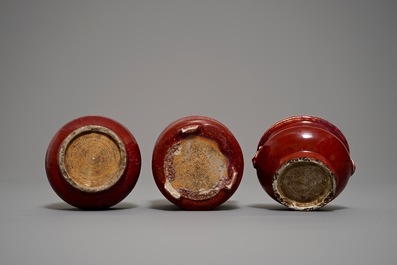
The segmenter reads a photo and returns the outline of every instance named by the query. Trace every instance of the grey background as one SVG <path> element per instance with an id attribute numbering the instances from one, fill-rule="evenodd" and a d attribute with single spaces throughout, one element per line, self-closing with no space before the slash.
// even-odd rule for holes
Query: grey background
<path id="1" fill-rule="evenodd" d="M 0 264 L 155 264 L 227 264 L 397 264 L 397 206 L 395 163 L 397 128 L 396 124 L 397 44 L 397 1 L 14 1 L 1 0 L 0 8 Z M 286 210 L 268 197 L 260 186 L 251 163 L 258 142 L 264 131 L 279 119 L 296 114 L 311 114 L 325 118 L 340 128 L 348 139 L 357 169 L 344 192 L 329 205 L 316 212 L 295 212 Z M 134 190 L 122 203 L 107 211 L 84 212 L 67 205 L 51 189 L 45 176 L 44 157 L 49 142 L 56 131 L 68 121 L 83 115 L 102 115 L 115 119 L 129 128 L 139 142 L 143 160 L 140 178 Z M 216 211 L 200 212 L 180 211 L 163 198 L 155 186 L 151 173 L 151 153 L 158 135 L 171 121 L 192 114 L 206 115 L 221 121 L 234 133 L 243 150 L 246 164 L 242 183 L 233 197 Z"/>

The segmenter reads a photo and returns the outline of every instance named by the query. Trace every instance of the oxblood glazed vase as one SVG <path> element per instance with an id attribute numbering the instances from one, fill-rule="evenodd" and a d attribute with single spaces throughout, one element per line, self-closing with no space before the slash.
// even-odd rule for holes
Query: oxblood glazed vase
<path id="1" fill-rule="evenodd" d="M 82 209 L 103 209 L 113 206 L 125 198 L 135 186 L 139 176 L 141 165 L 141 157 L 138 145 L 133 135 L 121 124 L 111 119 L 99 116 L 86 116 L 71 121 L 62 127 L 53 137 L 47 150 L 45 162 L 47 177 L 53 189 L 65 202 Z"/>
<path id="2" fill-rule="evenodd" d="M 276 201 L 292 209 L 299 210 L 313 210 L 324 206 L 338 196 L 344 189 L 350 177 L 355 172 L 355 165 L 350 156 L 349 146 L 345 137 L 337 127 L 324 119 L 313 116 L 304 115 L 289 117 L 276 123 L 265 132 L 258 145 L 257 152 L 253 159 L 253 165 L 256 169 L 258 178 L 265 191 Z"/>
<path id="3" fill-rule="evenodd" d="M 226 126 L 215 120 L 204 116 L 188 116 L 175 121 L 165 128 L 158 138 L 153 151 L 152 162 L 152 171 L 157 187 L 168 200 L 181 208 L 187 210 L 208 210 L 213 209 L 227 201 L 234 193 L 239 185 L 242 177 L 244 164 L 242 151 L 236 139 Z"/>

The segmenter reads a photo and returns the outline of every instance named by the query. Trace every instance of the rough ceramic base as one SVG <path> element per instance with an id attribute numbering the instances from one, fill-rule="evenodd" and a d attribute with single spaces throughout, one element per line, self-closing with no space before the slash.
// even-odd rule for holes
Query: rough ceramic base
<path id="1" fill-rule="evenodd" d="M 183 197 L 193 200 L 203 200 L 208 199 L 217 194 L 220 190 L 228 185 L 228 170 L 229 163 L 227 158 L 223 155 L 215 141 L 199 136 L 190 136 L 175 144 L 168 150 L 164 162 L 164 167 L 166 179 L 165 189 L 176 198 Z"/>
<path id="2" fill-rule="evenodd" d="M 281 166 L 274 176 L 273 181 L 273 188 L 275 195 L 280 202 L 290 208 L 297 210 L 313 210 L 321 207 L 328 203 L 334 196 L 336 187 L 334 174 L 332 172 L 326 165 L 317 160 L 304 157 L 290 160 Z"/>
<path id="3" fill-rule="evenodd" d="M 66 138 L 61 146 L 59 157 L 59 166 L 63 176 L 71 185 L 80 190 L 88 192 L 98 192 L 109 188 L 115 184 L 119 179 L 124 171 L 126 164 L 126 152 L 123 144 L 116 134 L 107 128 L 100 126 L 89 125 L 81 127 L 73 132 Z"/>

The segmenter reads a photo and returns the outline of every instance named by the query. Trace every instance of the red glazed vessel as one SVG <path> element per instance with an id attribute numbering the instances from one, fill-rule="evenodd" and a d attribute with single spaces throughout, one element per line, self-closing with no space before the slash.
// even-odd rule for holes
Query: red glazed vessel
<path id="1" fill-rule="evenodd" d="M 141 165 L 141 159 L 139 147 L 133 135 L 122 125 L 115 121 L 108 118 L 97 116 L 86 116 L 74 120 L 66 124 L 56 133 L 51 141 L 47 150 L 45 162 L 47 177 L 54 191 L 66 202 L 76 207 L 84 209 L 104 209 L 115 205 L 127 196 L 135 186 L 139 176 Z"/>
<path id="2" fill-rule="evenodd" d="M 223 203 L 231 197 L 239 185 L 242 177 L 244 164 L 242 151 L 237 141 L 230 131 L 221 123 L 208 117 L 200 116 L 188 116 L 180 119 L 170 124 L 160 135 L 155 145 L 152 160 L 152 171 L 157 186 L 164 196 L 173 203 L 183 209 L 190 210 L 207 210 L 215 208 Z"/>
<path id="3" fill-rule="evenodd" d="M 346 186 L 348 180 L 355 170 L 355 166 L 350 157 L 349 145 L 344 135 L 336 126 L 321 118 L 307 115 L 289 117 L 276 123 L 264 133 L 258 145 L 257 152 L 253 159 L 253 165 L 256 169 L 258 178 L 265 191 L 275 200 L 291 209 L 300 210 L 313 210 L 322 207 L 338 196 Z"/>

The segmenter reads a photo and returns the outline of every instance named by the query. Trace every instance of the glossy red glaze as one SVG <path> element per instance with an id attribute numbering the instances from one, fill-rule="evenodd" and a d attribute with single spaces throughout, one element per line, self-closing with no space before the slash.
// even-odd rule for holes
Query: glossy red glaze
<path id="1" fill-rule="evenodd" d="M 293 209 L 306 210 L 316 209 L 325 205 L 339 195 L 345 187 L 350 177 L 355 172 L 355 166 L 350 157 L 350 152 L 348 142 L 342 133 L 336 126 L 321 118 L 307 115 L 293 116 L 282 120 L 276 123 L 264 133 L 258 145 L 257 152 L 253 159 L 253 164 L 257 171 L 258 178 L 262 186 L 269 195 L 275 200 Z M 328 176 L 333 176 L 329 187 L 333 186 L 329 195 L 321 201 L 316 203 L 312 202 L 305 205 L 295 205 L 284 200 L 277 191 L 275 181 L 287 166 L 291 166 L 299 161 L 303 165 L 313 166 L 318 174 L 319 170 L 324 179 Z M 302 191 L 309 190 L 319 176 L 314 173 L 307 177 L 298 175 L 305 171 L 297 171 L 296 176 L 301 178 L 299 184 Z"/>
<path id="2" fill-rule="evenodd" d="M 242 177 L 244 164 L 242 151 L 237 141 L 230 131 L 224 125 L 217 121 L 208 117 L 200 116 L 188 116 L 180 119 L 170 124 L 160 135 L 155 145 L 152 158 L 152 169 L 155 182 L 159 189 L 166 198 L 173 203 L 183 209 L 190 210 L 206 210 L 213 209 L 225 202 L 231 197 L 238 187 Z M 206 190 L 201 184 L 201 180 L 213 174 L 216 184 Z M 178 178 L 181 180 L 182 185 L 194 187 L 195 191 L 187 190 L 187 188 L 178 188 L 173 181 Z M 195 155 L 190 153 L 199 153 L 203 160 L 199 162 L 193 160 Z M 177 166 L 175 160 L 180 156 L 184 156 L 184 162 Z M 214 164 L 218 163 L 220 167 L 211 173 L 207 168 L 212 168 Z M 226 177 L 220 180 L 219 175 L 223 168 Z"/>
<path id="3" fill-rule="evenodd" d="M 55 134 L 50 143 L 46 153 L 45 164 L 47 176 L 50 183 L 55 192 L 66 202 L 76 207 L 84 209 L 104 209 L 113 206 L 125 198 L 131 191 L 134 187 L 138 179 L 141 166 L 141 157 L 138 145 L 132 134 L 121 124 L 111 119 L 99 116 L 86 116 L 71 121 L 65 125 Z M 80 188 L 69 181 L 67 175 L 60 165 L 61 149 L 78 136 L 74 136 L 81 128 L 85 128 L 81 135 L 96 132 L 112 139 L 117 139 L 120 145 L 123 150 L 123 154 L 125 159 L 118 178 L 113 184 L 97 190 L 81 187 Z M 113 137 L 105 132 L 112 133 Z M 92 157 L 93 161 L 96 158 Z M 97 131 L 102 130 L 102 132 Z"/>

